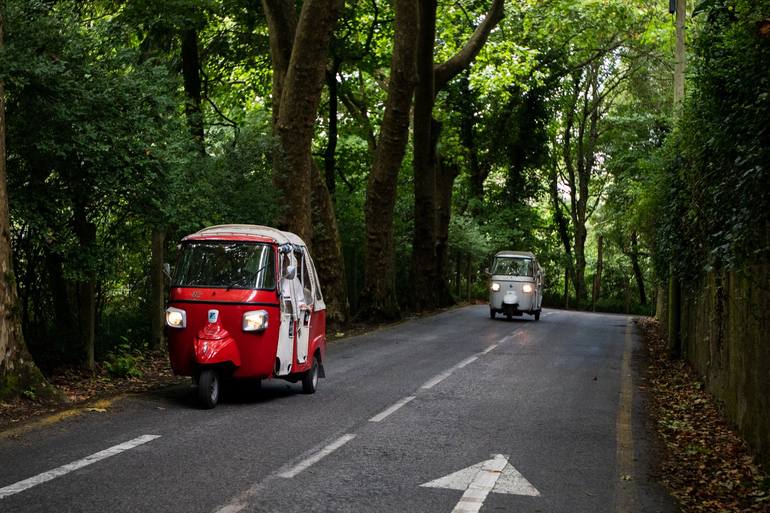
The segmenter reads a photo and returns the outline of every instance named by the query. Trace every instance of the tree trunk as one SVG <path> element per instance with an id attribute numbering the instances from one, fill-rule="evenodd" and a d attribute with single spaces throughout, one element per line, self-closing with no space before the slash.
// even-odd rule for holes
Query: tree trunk
<path id="1" fill-rule="evenodd" d="M 568 269 L 565 269 L 565 273 L 564 278 L 565 282 L 564 291 L 564 308 L 567 309 L 569 308 L 569 291 L 570 277 L 570 273 Z"/>
<path id="2" fill-rule="evenodd" d="M 204 131 L 203 118 L 201 106 L 202 98 L 201 91 L 200 64 L 198 46 L 198 35 L 196 29 L 190 28 L 182 32 L 181 54 L 184 88 L 186 96 L 185 103 L 185 113 L 190 131 L 199 153 L 205 154 Z"/>
<path id="3" fill-rule="evenodd" d="M 417 311 L 434 307 L 437 301 L 433 290 L 436 269 L 435 257 L 435 157 L 432 132 L 433 124 L 432 112 L 434 101 L 434 70 L 433 59 L 436 25 L 437 0 L 421 0 L 419 4 L 419 24 L 417 50 L 417 67 L 418 83 L 415 90 L 413 132 L 414 210 L 414 224 L 412 262 L 413 305 Z"/>
<path id="4" fill-rule="evenodd" d="M 38 369 L 28 351 L 22 332 L 11 246 L 9 207 L 7 189 L 5 133 L 5 97 L 4 84 L 0 79 L 0 400 L 15 398 L 25 392 L 37 395 L 50 395 L 52 390 Z M 5 2 L 0 0 L 0 50 L 3 46 Z"/>
<path id="5" fill-rule="evenodd" d="M 281 86 L 280 99 L 277 103 L 274 90 L 273 108 L 279 108 L 275 131 L 277 135 L 278 150 L 273 160 L 274 170 L 273 180 L 284 201 L 285 207 L 279 217 L 279 227 L 295 233 L 306 242 L 312 241 L 311 180 L 311 144 L 324 80 L 325 66 L 330 38 L 335 24 L 340 4 L 339 0 L 305 0 L 302 7 L 291 47 L 288 51 L 290 57 Z M 278 49 L 273 53 L 285 54 L 287 49 Z M 274 64 L 274 73 L 281 73 L 281 69 Z M 270 28 L 277 24 L 269 22 Z"/>
<path id="6" fill-rule="evenodd" d="M 586 231 L 583 225 L 578 224 L 577 226 L 574 226 L 575 238 L 574 250 L 575 256 L 575 279 L 574 286 L 576 294 L 576 307 L 579 308 L 586 304 L 587 292 L 585 276 L 586 263 L 585 254 Z"/>
<path id="7" fill-rule="evenodd" d="M 455 178 L 459 175 L 459 168 L 457 164 L 442 157 L 439 161 L 437 177 L 436 248 L 436 279 L 434 285 L 434 291 L 437 296 L 438 306 L 443 307 L 453 305 L 454 301 L 449 288 L 447 276 L 448 262 L 448 235 L 451 216 L 451 210 L 453 186 Z"/>
<path id="8" fill-rule="evenodd" d="M 314 221 L 312 242 L 313 246 L 313 258 L 318 272 L 327 309 L 327 320 L 333 324 L 342 324 L 348 321 L 349 313 L 349 305 L 342 247 L 334 207 L 331 197 L 318 168 L 315 163 L 311 161 L 312 183 L 312 202 L 314 209 Z"/>
<path id="9" fill-rule="evenodd" d="M 603 260 L 603 236 L 599 236 L 598 240 L 597 263 L 593 281 L 592 300 L 592 310 L 596 312 L 596 305 L 601 293 L 601 280 Z"/>
<path id="10" fill-rule="evenodd" d="M 332 198 L 311 157 L 311 146 L 317 112 L 324 81 L 325 66 L 329 43 L 341 2 L 337 0 L 305 0 L 297 21 L 294 1 L 288 0 L 263 0 L 263 6 L 268 23 L 271 59 L 273 66 L 273 130 L 278 147 L 273 159 L 273 182 L 283 198 L 285 206 L 279 217 L 278 226 L 295 233 L 308 244 L 313 244 L 313 254 L 324 290 L 329 320 L 333 322 L 345 322 L 349 314 L 349 309 L 340 239 Z M 318 233 L 314 234 L 314 214 Z"/>
<path id="11" fill-rule="evenodd" d="M 408 141 L 410 108 L 416 80 L 416 70 L 418 9 L 415 0 L 396 0 L 394 5 L 395 11 L 395 32 L 387 99 L 373 167 L 368 178 L 365 212 L 366 226 L 364 278 L 365 284 L 361 296 L 359 317 L 371 320 L 393 320 L 401 317 L 395 286 L 395 269 L 393 239 L 393 216 L 396 198 L 398 176 Z"/>
<path id="12" fill-rule="evenodd" d="M 436 32 L 436 0 L 421 0 L 420 5 L 417 56 L 418 83 L 415 91 L 413 164 L 414 168 L 414 226 L 412 264 L 413 302 L 417 311 L 437 306 L 439 296 L 433 285 L 440 280 L 446 280 L 440 273 L 437 253 L 437 221 L 436 217 L 437 205 L 437 165 L 438 124 L 431 117 L 436 94 L 451 80 L 468 67 L 484 45 L 491 31 L 503 17 L 504 0 L 494 0 L 485 18 L 462 48 L 448 60 L 437 66 L 432 65 Z M 442 289 L 447 288 L 443 283 Z"/>
<path id="13" fill-rule="evenodd" d="M 151 248 L 151 268 L 150 272 L 151 288 L 150 308 L 151 322 L 151 338 L 150 343 L 152 349 L 157 350 L 165 348 L 164 318 L 165 288 L 165 275 L 163 269 L 165 258 L 165 239 L 166 235 L 165 231 L 158 229 L 153 229 L 152 233 Z"/>
<path id="14" fill-rule="evenodd" d="M 96 273 L 88 262 L 92 258 L 86 258 L 85 269 L 81 269 L 83 275 L 77 283 L 78 297 L 78 330 L 82 354 L 85 359 L 86 366 L 90 371 L 94 371 L 95 367 L 96 290 Z M 74 231 L 81 249 L 86 255 L 90 255 L 94 250 L 96 242 L 96 226 L 87 219 L 85 208 L 82 204 L 75 207 L 74 220 Z"/>
<path id="15" fill-rule="evenodd" d="M 643 274 L 639 262 L 638 237 L 637 232 L 633 231 L 631 235 L 631 251 L 629 256 L 631 261 L 634 274 L 637 284 L 641 305 L 647 305 L 647 300 Z"/>
<path id="16" fill-rule="evenodd" d="M 338 136 L 338 105 L 339 101 L 337 75 L 339 72 L 341 63 L 338 57 L 333 57 L 332 62 L 331 69 L 326 71 L 326 81 L 329 100 L 328 101 L 328 119 L 327 142 L 324 154 L 324 170 L 327 189 L 333 202 L 336 194 L 336 151 Z"/>

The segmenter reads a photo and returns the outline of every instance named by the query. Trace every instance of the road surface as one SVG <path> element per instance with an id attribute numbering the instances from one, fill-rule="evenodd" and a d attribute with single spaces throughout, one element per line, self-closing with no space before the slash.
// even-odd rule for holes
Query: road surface
<path id="1" fill-rule="evenodd" d="M 121 399 L 106 412 L 88 413 L 30 430 L 16 437 L 0 436 L 0 512 L 192 512 L 215 513 L 256 512 L 587 512 L 675 512 L 677 507 L 650 475 L 655 456 L 644 420 L 640 390 L 638 341 L 632 317 L 546 310 L 538 323 L 528 316 L 518 320 L 490 319 L 486 305 L 455 309 L 329 345 L 325 378 L 314 395 L 302 395 L 301 385 L 269 380 L 258 394 L 243 385 L 213 411 L 197 409 L 193 392 L 185 385 Z"/>

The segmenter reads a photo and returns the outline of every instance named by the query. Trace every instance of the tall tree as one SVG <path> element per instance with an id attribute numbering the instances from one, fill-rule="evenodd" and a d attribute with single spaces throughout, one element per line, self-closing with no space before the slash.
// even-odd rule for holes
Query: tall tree
<path id="1" fill-rule="evenodd" d="M 262 4 L 267 18 L 270 36 L 270 50 L 273 69 L 273 127 L 277 148 L 273 159 L 274 171 L 273 182 L 285 201 L 279 220 L 280 226 L 299 235 L 305 241 L 313 244 L 323 285 L 330 321 L 345 321 L 349 313 L 340 238 L 330 194 L 311 157 L 311 145 L 317 113 L 324 81 L 329 44 L 341 4 L 341 0 L 304 0 L 298 17 L 292 0 L 263 0 Z M 313 231 L 313 212 L 320 230 Z"/>
<path id="2" fill-rule="evenodd" d="M 5 91 L 3 79 L 0 77 L 0 400 L 15 397 L 26 391 L 35 394 L 51 390 L 28 352 L 22 331 L 20 313 L 12 257 L 6 169 L 5 104 Z M 0 0 L 0 54 L 3 50 L 5 15 L 5 1 Z"/>
<path id="3" fill-rule="evenodd" d="M 440 236 L 437 232 L 437 178 L 438 166 L 437 149 L 440 133 L 440 124 L 432 117 L 436 95 L 455 77 L 469 66 L 483 47 L 491 31 L 504 16 L 504 0 L 493 0 L 485 17 L 462 48 L 445 62 L 435 65 L 433 56 L 436 36 L 436 0 L 420 0 L 417 60 L 418 83 L 415 90 L 414 123 L 414 227 L 412 263 L 414 305 L 419 310 L 436 306 L 439 302 L 439 294 L 448 290 L 444 276 L 438 276 L 439 262 L 444 258 L 436 253 Z"/>
<path id="4" fill-rule="evenodd" d="M 415 69 L 417 46 L 418 0 L 394 0 L 395 26 L 393 51 L 385 110 L 377 144 L 374 164 L 368 178 L 365 208 L 366 227 L 364 277 L 365 281 L 359 315 L 364 318 L 378 320 L 391 320 L 400 317 L 400 312 L 395 287 L 393 232 L 393 216 L 396 198 L 397 178 L 407 147 L 412 98 L 417 78 Z"/>

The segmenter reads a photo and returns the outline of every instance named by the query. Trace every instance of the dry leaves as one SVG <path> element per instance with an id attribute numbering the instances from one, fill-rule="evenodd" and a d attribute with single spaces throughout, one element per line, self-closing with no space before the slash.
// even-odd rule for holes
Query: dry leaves
<path id="1" fill-rule="evenodd" d="M 116 378 L 110 375 L 104 366 L 97 363 L 97 370 L 93 374 L 85 370 L 63 369 L 48 377 L 50 383 L 62 392 L 63 402 L 46 402 L 24 399 L 0 403 L 0 430 L 17 424 L 30 418 L 52 413 L 65 408 L 70 408 L 99 397 L 106 397 L 120 393 L 139 392 L 184 381 L 184 378 L 174 376 L 171 370 L 167 354 L 163 352 L 145 353 L 142 358 L 137 360 L 137 367 L 142 375 L 137 377 Z M 92 408 L 88 411 L 101 413 L 100 408 Z"/>
<path id="2" fill-rule="evenodd" d="M 657 322 L 651 319 L 643 319 L 638 322 L 644 337 L 649 356 L 647 383 L 648 394 L 651 400 L 651 412 L 664 448 L 661 464 L 662 479 L 669 491 L 679 502 L 683 512 L 719 512 L 742 513 L 770 512 L 770 477 L 754 460 L 748 447 L 723 418 L 714 400 L 705 390 L 697 375 L 685 361 L 671 361 L 668 357 L 667 343 Z"/>

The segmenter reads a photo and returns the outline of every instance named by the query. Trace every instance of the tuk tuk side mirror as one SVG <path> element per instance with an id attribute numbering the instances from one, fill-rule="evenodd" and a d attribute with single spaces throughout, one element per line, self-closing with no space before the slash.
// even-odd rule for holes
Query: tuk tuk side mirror
<path id="1" fill-rule="evenodd" d="M 163 272 L 168 279 L 171 280 L 172 278 L 171 271 L 171 267 L 169 263 L 164 263 L 163 266 Z"/>
<path id="2" fill-rule="evenodd" d="M 488 276 L 492 275 L 491 274 L 490 271 L 488 267 L 487 266 L 484 270 L 484 274 Z"/>
<path id="3" fill-rule="evenodd" d="M 296 276 L 296 266 L 291 265 L 286 268 L 285 279 L 289 280 L 293 280 Z"/>

